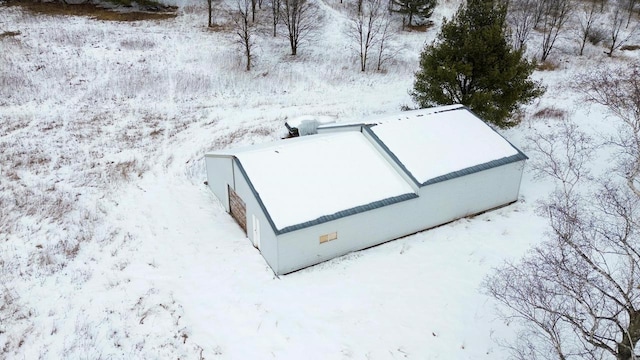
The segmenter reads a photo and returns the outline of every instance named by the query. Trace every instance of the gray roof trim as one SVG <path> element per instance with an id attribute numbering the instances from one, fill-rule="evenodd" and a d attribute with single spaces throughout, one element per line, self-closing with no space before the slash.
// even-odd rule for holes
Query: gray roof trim
<path id="1" fill-rule="evenodd" d="M 516 150 L 517 154 L 470 167 L 446 174 L 428 180 L 422 183 L 420 183 L 389 148 L 377 136 L 370 128 L 377 124 L 363 126 L 363 131 L 366 131 L 375 141 L 398 165 L 415 183 L 419 187 L 425 186 L 448 180 L 486 170 L 496 167 L 506 165 L 515 162 L 526 160 L 529 158 L 526 155 L 503 136 L 481 119 L 466 106 L 462 106 L 457 108 L 441 110 L 433 113 L 441 113 L 465 110 L 484 123 L 488 127 L 497 134 Z"/>
<path id="2" fill-rule="evenodd" d="M 376 201 L 368 204 L 362 205 L 348 209 L 342 210 L 333 214 L 321 216 L 317 219 L 294 225 L 288 226 L 282 229 L 278 229 L 272 219 L 272 218 L 254 186 L 248 176 L 238 157 L 234 157 L 234 161 L 248 185 L 255 198 L 263 212 L 270 226 L 275 234 L 278 235 L 302 229 L 327 222 L 375 209 L 418 197 L 418 195 L 414 193 L 409 193 Z"/>
<path id="3" fill-rule="evenodd" d="M 359 123 L 344 124 L 340 124 L 336 125 L 330 124 L 320 125 L 318 126 L 318 130 L 334 129 L 351 128 L 356 128 L 361 127 L 366 125 L 366 123 L 362 122 L 357 122 Z"/>
<path id="4" fill-rule="evenodd" d="M 403 116 L 404 112 L 409 112 L 421 110 L 432 110 L 438 108 L 442 108 L 427 113 L 416 115 L 416 117 L 430 116 L 431 115 L 445 112 L 454 111 L 467 108 L 465 105 L 459 104 L 452 104 L 450 105 L 444 105 L 430 108 L 403 110 L 401 112 L 390 115 L 386 114 L 375 117 L 369 120 L 364 120 L 345 123 L 330 123 L 319 125 L 318 130 L 347 128 L 350 127 L 371 126 L 375 126 L 390 120 L 398 116 Z M 403 119 L 395 119 L 399 121 Z"/>
<path id="5" fill-rule="evenodd" d="M 240 171 L 243 177 L 247 183 L 256 200 L 258 203 L 274 233 L 278 234 L 278 231 L 275 225 L 259 194 L 256 190 L 239 159 L 234 155 L 233 160 L 237 167 Z"/>
<path id="6" fill-rule="evenodd" d="M 414 193 L 407 193 L 397 196 L 388 198 L 363 205 L 340 211 L 330 215 L 324 215 L 314 220 L 308 221 L 303 223 L 285 227 L 285 228 L 275 231 L 276 235 L 280 235 L 286 233 L 302 229 L 324 223 L 360 213 L 372 210 L 404 201 L 416 198 L 419 196 Z"/>
<path id="7" fill-rule="evenodd" d="M 207 153 L 203 156 L 206 158 L 206 157 L 213 158 L 234 158 L 235 156 L 230 154 L 218 153 Z"/>
<path id="8" fill-rule="evenodd" d="M 371 130 L 369 126 L 363 126 L 362 128 L 363 132 L 366 132 L 385 152 L 396 164 L 400 169 L 408 175 L 411 180 L 416 186 L 420 186 L 420 183 L 398 158 L 376 134 Z"/>
<path id="9" fill-rule="evenodd" d="M 465 105 L 457 104 L 460 105 L 459 107 L 451 108 L 444 109 L 436 111 L 430 114 L 437 114 L 447 112 L 458 111 L 464 109 L 469 110 L 467 111 L 471 112 L 469 108 Z M 483 120 L 482 120 L 483 122 L 485 121 Z"/>
<path id="10" fill-rule="evenodd" d="M 459 177 L 468 175 L 493 168 L 509 164 L 514 162 L 523 161 L 528 159 L 528 157 L 518 150 L 517 154 L 488 162 L 463 169 L 430 179 L 421 184 L 420 186 L 425 186 L 449 180 Z"/>

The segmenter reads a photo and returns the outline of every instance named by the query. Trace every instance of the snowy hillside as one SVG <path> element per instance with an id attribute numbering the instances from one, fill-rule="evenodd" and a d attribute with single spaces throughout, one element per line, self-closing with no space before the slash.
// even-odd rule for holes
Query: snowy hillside
<path id="1" fill-rule="evenodd" d="M 168 358 L 193 359 L 504 359 L 507 353 L 495 340 L 510 336 L 514 330 L 496 319 L 493 301 L 479 291 L 479 284 L 492 267 L 520 256 L 543 237 L 547 222 L 535 214 L 536 202 L 551 192 L 552 183 L 525 171 L 520 200 L 513 205 L 349 255 L 278 278 L 205 185 L 203 154 L 210 150 L 274 140 L 285 135 L 284 120 L 302 115 L 321 115 L 347 121 L 399 111 L 402 105 L 412 105 L 409 94 L 421 47 L 433 39 L 443 16 L 451 16 L 459 2 L 443 0 L 433 16 L 436 26 L 426 32 L 398 32 L 392 43 L 398 54 L 385 71 L 361 73 L 351 40 L 344 34 L 347 18 L 340 0 L 322 0 L 321 25 L 314 37 L 301 46 L 298 57 L 290 57 L 286 39 L 270 37 L 267 25 L 257 40 L 255 69 L 247 73 L 230 32 L 206 29 L 206 3 L 181 3 L 177 18 L 163 21 L 105 22 L 83 17 L 37 16 L 0 4 L 0 33 L 17 32 L 0 38 L 0 359 L 101 359 Z M 639 51 L 618 52 L 612 60 L 590 43 L 583 57 L 576 57 L 577 45 L 567 33 L 550 57 L 558 69 L 534 73 L 549 88 L 543 98 L 528 107 L 522 124 L 501 134 L 527 153 L 527 135 L 553 127 L 556 120 L 533 115 L 549 107 L 564 111 L 588 133 L 607 132 L 614 120 L 603 121 L 603 109 L 585 107 L 567 86 L 569 80 L 587 69 L 640 57 Z M 222 25 L 229 19 L 220 11 L 215 20 Z M 607 154 L 594 167 L 603 169 Z"/>

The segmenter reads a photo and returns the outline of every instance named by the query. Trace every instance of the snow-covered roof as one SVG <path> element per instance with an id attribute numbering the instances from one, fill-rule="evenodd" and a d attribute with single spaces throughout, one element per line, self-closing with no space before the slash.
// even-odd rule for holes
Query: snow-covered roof
<path id="1" fill-rule="evenodd" d="M 480 170 L 503 163 L 526 159 L 526 156 L 466 108 L 458 105 L 446 108 L 429 109 L 414 111 L 410 111 L 378 120 L 377 125 L 368 127 L 415 179 L 420 184 L 426 184 L 433 180 L 468 169 Z"/>
<path id="2" fill-rule="evenodd" d="M 400 120 L 423 116 L 459 109 L 466 109 L 464 105 L 458 104 L 451 105 L 446 105 L 414 110 L 400 112 L 391 115 L 387 114 L 369 117 L 363 120 L 346 122 L 329 122 L 319 123 L 318 130 L 339 128 L 344 127 L 350 127 L 366 125 L 377 125 L 396 120 Z"/>
<path id="3" fill-rule="evenodd" d="M 230 151 L 239 161 L 277 229 L 281 231 L 290 227 L 316 221 L 322 217 L 342 214 L 346 210 L 357 208 L 364 211 L 368 205 L 393 199 L 399 200 L 416 196 L 413 189 L 360 132 L 345 132 L 341 133 L 317 135 L 285 140 L 266 145 Z"/>
<path id="4" fill-rule="evenodd" d="M 371 122 L 348 125 L 348 131 L 328 132 L 270 143 L 214 152 L 208 156 L 233 156 L 249 182 L 256 197 L 263 207 L 276 233 L 288 232 L 401 201 L 417 197 L 415 188 L 509 163 L 526 159 L 526 156 L 464 106 L 450 106 L 410 111 L 379 118 Z M 332 127 L 342 127 L 338 123 Z"/>
<path id="5" fill-rule="evenodd" d="M 392 121 L 397 120 L 411 119 L 412 118 L 419 117 L 456 110 L 466 109 L 465 105 L 457 104 L 451 105 L 445 105 L 421 109 L 412 110 L 399 112 L 391 115 L 387 114 L 382 115 L 368 118 L 364 123 L 369 124 L 381 124 Z"/>

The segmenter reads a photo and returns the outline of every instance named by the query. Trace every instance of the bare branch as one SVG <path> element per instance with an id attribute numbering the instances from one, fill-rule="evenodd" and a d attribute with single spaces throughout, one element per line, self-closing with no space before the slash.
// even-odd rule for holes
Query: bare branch
<path id="1" fill-rule="evenodd" d="M 587 101 L 605 106 L 609 112 L 622 120 L 616 137 L 609 142 L 617 151 L 620 162 L 618 168 L 596 183 L 589 175 L 589 163 L 595 148 L 592 139 L 578 129 L 576 125 L 565 120 L 553 125 L 554 130 L 536 133 L 529 137 L 532 165 L 537 177 L 549 177 L 556 182 L 556 190 L 538 210 L 549 220 L 550 230 L 544 242 L 534 248 L 517 264 L 507 264 L 496 271 L 484 284 L 485 290 L 506 308 L 503 318 L 507 321 L 519 320 L 532 333 L 537 330 L 544 345 L 528 341 L 520 354 L 533 354 L 542 358 L 579 359 L 602 359 L 608 355 L 620 360 L 635 360 L 634 350 L 640 339 L 640 197 L 637 191 L 640 139 L 640 66 L 635 65 L 627 69 L 605 69 L 585 76 L 575 84 Z M 595 186 L 600 189 L 594 193 L 584 191 Z M 625 181 L 617 181 L 611 176 L 617 174 Z M 544 350 L 552 349 L 551 355 L 545 357 Z"/>
<path id="2" fill-rule="evenodd" d="M 549 176 L 559 184 L 562 192 L 568 195 L 573 193 L 575 187 L 580 181 L 589 180 L 590 174 L 587 164 L 593 156 L 596 147 L 592 138 L 578 128 L 576 124 L 565 118 L 550 130 L 542 131 L 536 131 L 526 139 L 530 142 L 526 149 L 535 154 L 530 163 L 538 179 Z"/>
<path id="3" fill-rule="evenodd" d="M 370 51 L 375 47 L 379 47 L 378 60 L 378 70 L 382 63 L 386 47 L 385 43 L 389 38 L 391 34 L 389 30 L 390 18 L 387 10 L 383 4 L 382 0 L 364 0 L 361 4 L 358 12 L 352 12 L 347 33 L 354 41 L 360 61 L 360 71 L 365 72 L 367 67 Z"/>
<path id="4" fill-rule="evenodd" d="M 618 170 L 626 180 L 628 186 L 636 195 L 640 197 L 640 63 L 634 63 L 627 66 L 614 68 L 608 67 L 584 75 L 574 81 L 574 88 L 583 94 L 584 99 L 590 103 L 602 105 L 614 116 L 622 120 L 622 125 L 618 130 L 616 137 L 609 140 L 609 144 L 616 146 L 616 154 L 619 159 L 619 166 Z"/>
<path id="5" fill-rule="evenodd" d="M 237 42 L 246 61 L 246 70 L 250 72 L 254 57 L 253 52 L 254 43 L 253 41 L 255 28 L 253 21 L 249 20 L 250 13 L 255 10 L 251 7 L 255 7 L 255 0 L 236 0 L 236 11 L 232 13 L 233 26 L 233 30 L 236 36 Z"/>
<path id="6" fill-rule="evenodd" d="M 319 13 L 317 7 L 308 0 L 281 0 L 281 6 L 280 19 L 287 29 L 287 37 L 289 41 L 291 50 L 291 55 L 297 55 L 298 48 L 301 42 L 309 36 L 316 27 L 316 24 L 319 20 Z"/>

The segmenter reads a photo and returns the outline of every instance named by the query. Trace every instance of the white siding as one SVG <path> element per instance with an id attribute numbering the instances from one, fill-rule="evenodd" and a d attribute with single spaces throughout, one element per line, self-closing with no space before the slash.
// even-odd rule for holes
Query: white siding
<path id="1" fill-rule="evenodd" d="M 275 272 L 277 271 L 277 246 L 276 237 L 268 221 L 241 172 L 235 164 L 233 157 L 227 156 L 205 156 L 208 184 L 209 187 L 220 201 L 228 213 L 229 211 L 229 203 L 228 199 L 227 186 L 229 186 L 236 191 L 246 204 L 247 220 L 247 236 L 253 243 L 253 225 L 250 220 L 252 215 L 257 217 L 260 223 L 260 250 L 263 256 Z"/>
<path id="2" fill-rule="evenodd" d="M 279 248 L 279 274 L 284 274 L 352 252 L 376 245 L 423 229 L 404 221 L 406 213 L 411 211 L 418 212 L 423 210 L 415 199 L 402 202 L 361 213 L 278 236 Z M 320 236 L 337 231 L 337 239 L 320 244 Z"/>
<path id="3" fill-rule="evenodd" d="M 361 213 L 278 236 L 278 267 L 273 267 L 278 274 L 284 274 L 346 254 L 430 228 L 467 216 L 508 204 L 517 200 L 524 162 L 520 161 L 420 188 L 420 197 Z M 320 244 L 320 236 L 337 231 L 338 239 Z"/>
<path id="4" fill-rule="evenodd" d="M 488 210 L 516 201 L 518 196 L 524 161 L 517 162 L 497 167 L 423 187 L 419 190 L 419 197 L 426 214 L 434 223 L 429 226 L 438 225 L 453 220 Z"/>
<path id="5" fill-rule="evenodd" d="M 235 190 L 244 201 L 246 205 L 247 219 L 251 219 L 252 215 L 256 217 L 260 223 L 260 252 L 272 269 L 277 273 L 278 265 L 278 245 L 276 237 L 268 220 L 252 191 L 248 183 L 237 166 L 234 166 L 235 176 Z M 247 236 L 254 244 L 253 233 L 253 225 L 252 221 L 247 221 Z"/>
<path id="6" fill-rule="evenodd" d="M 229 212 L 229 205 L 227 185 L 229 185 L 234 189 L 233 166 L 233 159 L 230 157 L 205 156 L 205 161 L 207 173 L 208 185 L 209 187 L 220 201 L 227 212 Z"/>

